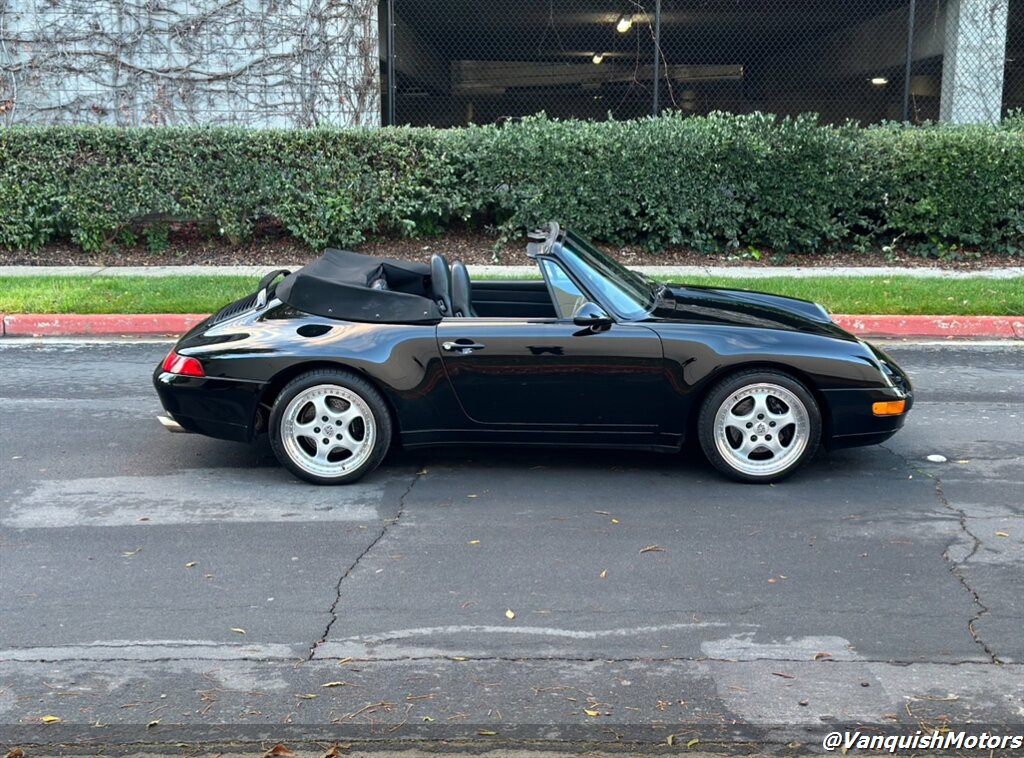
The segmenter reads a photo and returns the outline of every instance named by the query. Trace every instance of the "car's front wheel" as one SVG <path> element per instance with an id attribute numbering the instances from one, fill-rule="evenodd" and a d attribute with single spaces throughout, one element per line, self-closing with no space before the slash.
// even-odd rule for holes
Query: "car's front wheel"
<path id="1" fill-rule="evenodd" d="M 728 376 L 713 388 L 702 405 L 698 419 L 698 434 L 702 449 L 710 462 L 722 472 L 736 480 L 755 483 L 771 483 L 787 477 L 814 455 L 819 445 L 821 433 L 821 416 L 815 399 L 803 384 L 787 374 L 778 371 L 752 370 Z"/>
<path id="2" fill-rule="evenodd" d="M 380 394 L 370 383 L 358 376 L 339 371 L 317 370 L 302 375 L 289 382 L 277 396 L 271 412 L 269 430 L 271 443 L 278 460 L 296 476 L 318 484 L 341 484 L 354 482 L 377 467 L 386 454 L 391 438 L 391 421 L 387 406 Z"/>

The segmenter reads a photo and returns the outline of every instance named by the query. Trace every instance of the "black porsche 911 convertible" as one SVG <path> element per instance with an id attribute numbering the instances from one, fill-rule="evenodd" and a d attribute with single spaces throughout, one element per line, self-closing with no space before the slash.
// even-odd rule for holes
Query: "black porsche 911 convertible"
<path id="1" fill-rule="evenodd" d="M 319 484 L 349 483 L 374 470 L 394 441 L 406 446 L 469 443 L 596 446 L 678 451 L 688 436 L 695 435 L 709 461 L 727 476 L 746 482 L 774 482 L 792 473 L 819 449 L 874 444 L 886 440 L 902 426 L 914 398 L 908 376 L 883 352 L 839 328 L 819 304 L 774 295 L 729 289 L 661 285 L 625 268 L 576 235 L 553 224 L 531 237 L 527 255 L 537 263 L 544 280 L 470 281 L 465 266 L 434 255 L 429 266 L 333 250 L 295 272 L 268 273 L 252 295 L 227 306 L 182 336 L 152 377 L 167 415 L 159 418 L 169 429 L 246 442 L 266 432 L 279 461 L 297 476 Z"/>

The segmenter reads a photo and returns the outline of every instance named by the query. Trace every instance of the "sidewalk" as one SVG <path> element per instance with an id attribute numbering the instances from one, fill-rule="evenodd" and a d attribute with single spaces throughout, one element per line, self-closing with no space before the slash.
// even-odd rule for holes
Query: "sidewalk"
<path id="1" fill-rule="evenodd" d="M 107 337 L 171 337 L 181 334 L 205 318 L 205 314 L 105 314 L 91 315 L 69 314 L 0 314 L 0 337 L 102 336 Z M 1024 340 L 1024 316 L 928 316 L 834 315 L 833 320 L 843 328 L 860 336 L 890 338 L 947 338 Z M 706 276 L 731 278 L 811 277 L 815 276 L 886 277 L 894 276 L 935 277 L 953 280 L 971 278 L 1007 279 L 1024 275 L 1024 267 L 990 268 L 964 271 L 933 268 L 867 267 L 800 267 L 636 266 L 636 270 L 648 275 L 669 277 L 683 282 L 692 277 Z M 298 268 L 301 264 L 290 266 L 192 266 L 108 267 L 0 266 L 0 278 L 38 275 L 69 277 L 98 276 L 132 276 L 221 275 L 258 277 L 276 268 Z M 525 277 L 537 274 L 534 266 L 468 266 L 471 276 Z"/>
<path id="2" fill-rule="evenodd" d="M 870 277 L 904 276 L 918 278 L 962 279 L 971 278 L 1007 279 L 1024 276 L 1024 266 L 958 270 L 924 267 L 843 267 L 755 266 L 631 266 L 630 268 L 650 276 L 662 276 L 684 281 L 689 277 L 768 278 L 783 277 L 806 278 L 820 276 Z M 0 266 L 0 277 L 9 276 L 209 276 L 215 275 L 260 277 L 276 269 L 296 270 L 304 264 L 284 264 L 269 266 L 199 266 L 195 265 L 142 267 L 138 266 Z M 538 275 L 537 267 L 530 265 L 468 265 L 469 276 L 499 277 L 505 275 L 515 278 Z"/>

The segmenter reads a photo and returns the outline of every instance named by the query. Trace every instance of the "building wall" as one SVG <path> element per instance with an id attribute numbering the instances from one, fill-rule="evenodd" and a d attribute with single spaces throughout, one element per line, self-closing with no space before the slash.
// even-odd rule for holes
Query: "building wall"
<path id="1" fill-rule="evenodd" d="M 125 125 L 237 125 L 255 127 L 306 127 L 320 125 L 379 125 L 380 113 L 377 0 L 0 0 L 0 123 L 95 123 Z"/>

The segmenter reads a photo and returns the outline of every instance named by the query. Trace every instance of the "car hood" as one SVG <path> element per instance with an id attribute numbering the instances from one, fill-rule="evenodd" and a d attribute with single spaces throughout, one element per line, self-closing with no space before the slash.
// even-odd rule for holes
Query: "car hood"
<path id="1" fill-rule="evenodd" d="M 692 323 L 715 323 L 801 331 L 842 338 L 857 339 L 834 324 L 822 305 L 805 300 L 746 290 L 676 285 L 670 285 L 664 290 L 653 315 L 657 320 Z"/>

